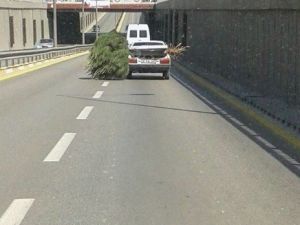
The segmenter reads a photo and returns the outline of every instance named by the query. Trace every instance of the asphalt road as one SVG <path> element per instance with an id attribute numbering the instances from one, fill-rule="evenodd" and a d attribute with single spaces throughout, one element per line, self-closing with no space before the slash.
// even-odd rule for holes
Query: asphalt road
<path id="1" fill-rule="evenodd" d="M 87 56 L 62 63 L 16 78 L 0 82 L 0 217 L 0 225 L 20 224 L 25 225 L 95 225 L 103 224 L 146 225 L 223 225 L 247 224 L 272 225 L 298 225 L 300 220 L 300 179 L 229 122 L 173 79 L 167 81 L 155 77 L 106 82 L 88 79 L 85 69 Z"/>
<path id="2" fill-rule="evenodd" d="M 106 33 L 111 31 L 115 28 L 118 21 L 121 15 L 121 13 L 106 13 L 103 18 L 99 21 L 100 28 L 100 32 L 102 33 Z"/>
<path id="3" fill-rule="evenodd" d="M 124 20 L 121 26 L 120 33 L 126 33 L 126 28 L 128 24 L 137 24 L 142 23 L 144 22 L 143 18 L 142 13 L 134 12 L 127 12 L 126 11 Z"/>
<path id="4" fill-rule="evenodd" d="M 100 33 L 107 33 L 111 31 L 115 28 L 117 23 L 119 19 L 122 14 L 123 13 L 106 13 L 99 19 L 98 24 L 100 27 Z M 92 29 L 87 32 L 93 32 L 93 30 Z"/>

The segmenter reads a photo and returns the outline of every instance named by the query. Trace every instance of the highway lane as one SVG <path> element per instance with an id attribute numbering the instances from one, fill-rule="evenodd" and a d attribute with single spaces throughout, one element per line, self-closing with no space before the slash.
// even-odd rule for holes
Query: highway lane
<path id="1" fill-rule="evenodd" d="M 121 26 L 120 33 L 126 33 L 126 28 L 128 24 L 135 24 L 144 23 L 144 19 L 143 18 L 142 13 L 136 12 L 127 12 L 126 11 L 124 20 Z"/>
<path id="2" fill-rule="evenodd" d="M 0 82 L 0 144 L 0 215 L 4 224 L 13 220 L 14 224 L 30 225 L 111 224 L 149 225 L 156 224 L 188 225 L 211 224 L 262 224 L 295 225 L 299 224 L 300 207 L 300 182 L 299 178 L 266 152 L 261 147 L 173 79 L 166 81 L 156 77 L 119 81 L 100 81 L 87 79 L 85 68 L 87 56 L 84 56 L 34 72 L 18 78 Z M 56 161 L 47 160 L 50 152 L 54 154 Z"/>
<path id="3" fill-rule="evenodd" d="M 121 15 L 121 13 L 106 13 L 103 17 L 99 22 L 100 30 L 101 33 L 107 33 L 113 30 L 116 26 L 119 19 Z"/>
<path id="4" fill-rule="evenodd" d="M 103 14 L 99 20 L 98 18 L 98 24 L 100 27 L 100 33 L 107 33 L 111 31 L 116 27 L 117 23 L 120 18 L 122 14 L 123 13 L 116 13 L 111 12 L 107 13 L 103 13 Z M 93 28 L 91 28 L 91 29 L 86 32 L 89 33 L 93 32 Z"/>

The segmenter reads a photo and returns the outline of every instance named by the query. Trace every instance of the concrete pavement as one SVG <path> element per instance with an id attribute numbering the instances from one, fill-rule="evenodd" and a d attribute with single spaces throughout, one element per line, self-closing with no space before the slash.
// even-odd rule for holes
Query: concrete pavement
<path id="1" fill-rule="evenodd" d="M 25 225 L 114 224 L 147 225 L 158 224 L 187 225 L 246 224 L 295 225 L 299 224 L 300 207 L 300 182 L 299 178 L 266 152 L 256 143 L 173 79 L 167 81 L 154 77 L 120 81 L 98 81 L 88 79 L 85 69 L 87 56 L 83 56 L 72 60 L 33 72 L 25 76 L 0 82 L 0 144 L 0 207 L 1 225 L 20 224 Z M 60 155 L 56 161 L 47 161 L 47 156 L 53 151 Z M 77 119 L 80 115 L 85 119 Z M 87 113 L 86 107 L 90 107 Z"/>
<path id="2" fill-rule="evenodd" d="M 126 12 L 125 15 L 125 17 L 120 29 L 120 33 L 124 33 L 125 35 L 126 31 L 126 28 L 128 24 L 144 23 L 142 22 L 144 22 L 143 18 L 142 13 Z"/>
<path id="3" fill-rule="evenodd" d="M 100 33 L 107 33 L 113 30 L 116 26 L 119 19 L 122 14 L 120 13 L 105 13 L 105 14 L 101 19 L 99 22 L 100 29 Z"/>
<path id="4" fill-rule="evenodd" d="M 151 77 L 140 76 L 133 80 L 115 81 L 98 81 L 89 79 L 85 69 L 87 57 L 84 56 L 32 72 L 26 75 L 0 82 L 0 119 L 0 225 L 54 225 L 86 224 L 93 225 L 105 224 L 152 225 L 156 224 L 221 225 L 249 224 L 272 225 L 298 225 L 300 212 L 300 181 L 298 177 L 264 150 L 259 143 L 247 136 L 222 116 L 222 105 L 217 112 L 173 79 L 166 81 L 157 76 Z M 120 30 L 125 32 L 126 24 L 140 21 L 140 15 L 127 12 Z M 113 18 L 106 18 L 109 23 L 113 23 Z"/>

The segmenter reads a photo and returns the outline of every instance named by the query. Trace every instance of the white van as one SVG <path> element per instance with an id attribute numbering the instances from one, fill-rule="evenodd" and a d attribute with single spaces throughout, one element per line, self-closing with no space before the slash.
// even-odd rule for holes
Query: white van
<path id="1" fill-rule="evenodd" d="M 150 41 L 150 35 L 149 26 L 146 24 L 130 24 L 128 25 L 127 34 L 127 38 L 128 44 L 129 46 L 133 44 L 134 42 L 138 42 L 142 41 L 145 42 Z"/>

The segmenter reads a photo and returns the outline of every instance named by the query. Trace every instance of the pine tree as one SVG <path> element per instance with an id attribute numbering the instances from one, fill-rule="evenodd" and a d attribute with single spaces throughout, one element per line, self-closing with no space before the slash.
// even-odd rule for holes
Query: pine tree
<path id="1" fill-rule="evenodd" d="M 128 60 L 129 51 L 127 46 L 127 42 L 125 38 L 120 34 L 115 31 L 110 32 L 101 36 L 95 41 L 94 45 L 91 50 L 89 57 L 88 71 L 89 71 L 94 79 L 123 79 L 127 76 L 129 71 Z"/>

